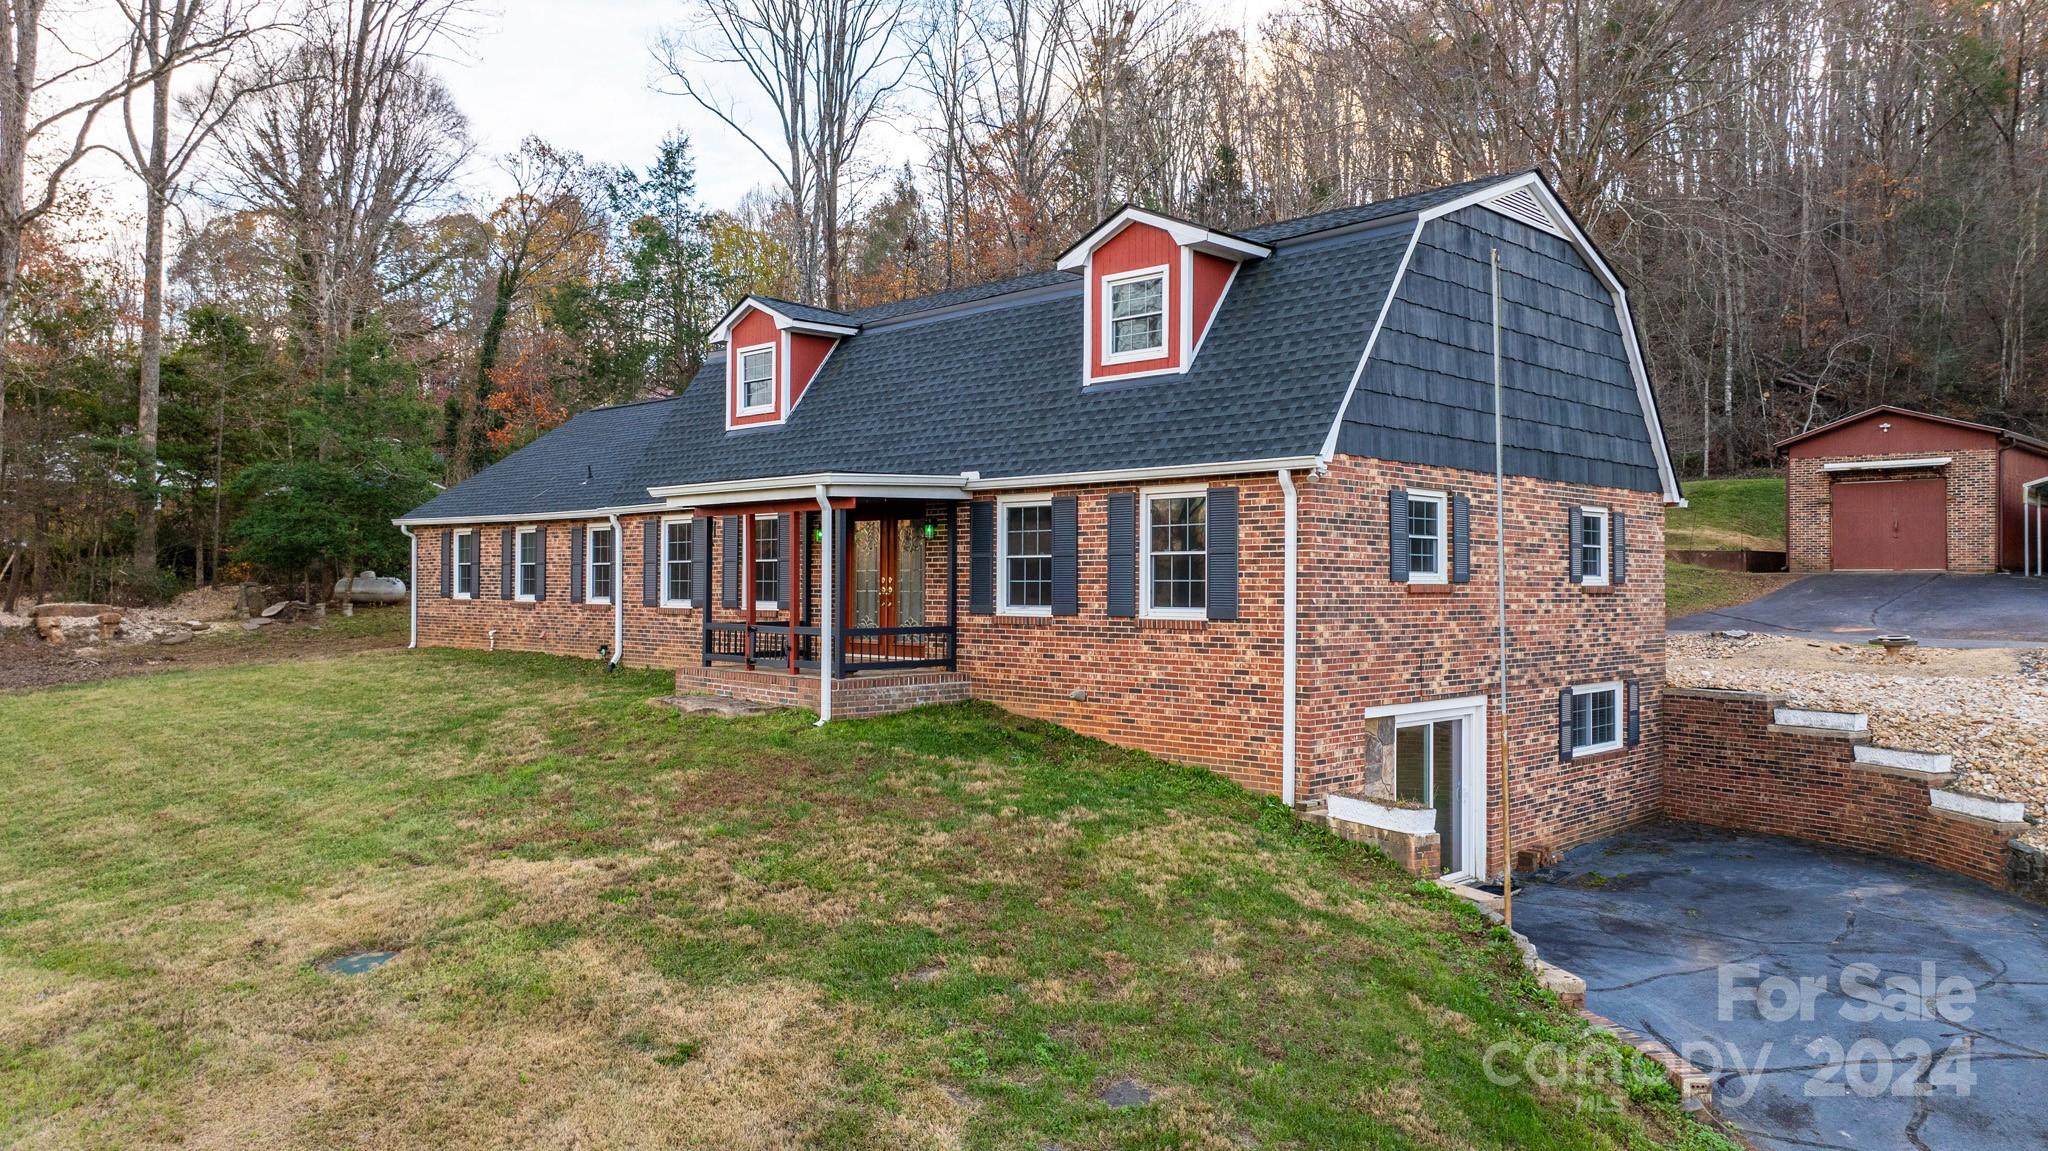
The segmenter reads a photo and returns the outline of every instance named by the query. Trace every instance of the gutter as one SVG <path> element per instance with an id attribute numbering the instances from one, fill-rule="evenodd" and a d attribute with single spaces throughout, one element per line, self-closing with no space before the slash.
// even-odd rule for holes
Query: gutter
<path id="1" fill-rule="evenodd" d="M 417 556 L 418 540 L 411 528 L 402 522 L 397 522 L 399 529 L 409 540 L 410 566 L 410 578 L 408 588 L 409 614 L 409 636 L 408 649 L 417 649 L 418 615 L 418 563 Z M 351 577 L 350 590 L 352 595 L 353 585 L 353 577 Z"/>
<path id="2" fill-rule="evenodd" d="M 613 624 L 612 657 L 607 670 L 617 670 L 622 664 L 623 624 L 623 607 L 625 600 L 625 587 L 623 558 L 624 546 L 623 530 L 617 512 L 607 516 L 612 535 L 613 565 L 613 586 L 612 590 Z"/>
<path id="3" fill-rule="evenodd" d="M 402 517 L 389 521 L 395 526 L 465 526 L 479 524 L 523 524 L 567 520 L 586 520 L 633 514 L 645 514 L 669 510 L 667 505 L 662 503 L 551 512 L 490 515 L 468 515 L 417 517 Z"/>
<path id="4" fill-rule="evenodd" d="M 823 536 L 823 551 L 820 557 L 822 587 L 820 591 L 821 609 L 819 643 L 820 682 L 818 727 L 826 724 L 831 719 L 835 645 L 834 628 L 837 616 L 832 592 L 835 586 L 834 562 L 837 546 L 835 535 L 836 521 L 826 483 L 817 483 L 815 487 L 815 495 L 820 511 Z M 949 538 L 949 547 L 955 542 Z"/>
<path id="5" fill-rule="evenodd" d="M 1296 487 L 1290 469 L 1283 467 L 1276 471 L 1283 495 L 1284 523 L 1283 598 L 1282 802 L 1292 809 L 1296 799 L 1297 656 L 1298 593 L 1297 588 L 1298 503 Z"/>

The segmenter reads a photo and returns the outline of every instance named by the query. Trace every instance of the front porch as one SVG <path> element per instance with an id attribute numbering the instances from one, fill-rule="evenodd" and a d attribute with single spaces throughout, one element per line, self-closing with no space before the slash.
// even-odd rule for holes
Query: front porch
<path id="1" fill-rule="evenodd" d="M 872 715 L 967 697 L 966 677 L 959 673 L 957 645 L 961 578 L 958 541 L 965 516 L 960 502 L 879 497 L 833 496 L 829 517 L 814 500 L 695 507 L 690 512 L 701 561 L 695 580 L 702 628 L 698 666 L 678 670 L 678 691 L 822 711 L 823 675 L 831 676 L 831 713 L 843 716 Z"/>

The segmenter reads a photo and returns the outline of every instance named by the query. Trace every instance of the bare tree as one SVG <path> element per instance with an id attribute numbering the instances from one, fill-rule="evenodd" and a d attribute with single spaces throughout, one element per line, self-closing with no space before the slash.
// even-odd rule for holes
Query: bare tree
<path id="1" fill-rule="evenodd" d="M 793 212 L 791 250 L 797 253 L 803 294 L 837 308 L 843 257 L 839 240 L 841 203 L 861 139 L 907 72 L 908 63 L 895 39 L 905 11 L 903 0 L 694 0 L 701 30 L 697 36 L 674 30 L 662 36 L 655 47 L 656 60 L 687 96 L 732 128 L 772 165 L 783 184 Z M 696 69 L 704 63 L 739 66 L 775 109 L 777 135 L 772 139 L 741 124 L 737 112 Z"/>
<path id="2" fill-rule="evenodd" d="M 263 75 L 230 70 L 227 57 L 267 27 L 254 18 L 254 5 L 227 0 L 117 0 L 129 28 L 128 74 L 149 78 L 122 101 L 127 150 L 120 158 L 145 189 L 143 288 L 138 363 L 136 512 L 137 526 L 130 576 L 138 588 L 153 588 L 157 556 L 157 450 L 164 311 L 166 221 L 192 160 L 203 150 L 240 98 L 268 83 Z M 195 68 L 211 65 L 211 73 L 179 102 L 179 117 L 172 114 L 174 86 Z M 145 121 L 138 126 L 136 95 L 147 94 Z M 183 122 L 174 133 L 173 119 Z"/>
<path id="3" fill-rule="evenodd" d="M 980 127 L 992 138 L 992 149 L 1001 162 L 1010 200 L 1004 211 L 1014 271 L 1020 271 L 1039 258 L 1049 190 L 1068 106 L 1057 99 L 1061 92 L 1060 74 L 1072 47 L 1073 0 L 994 0 L 995 13 L 984 31 L 984 52 L 991 62 L 990 78 L 980 105 Z"/>

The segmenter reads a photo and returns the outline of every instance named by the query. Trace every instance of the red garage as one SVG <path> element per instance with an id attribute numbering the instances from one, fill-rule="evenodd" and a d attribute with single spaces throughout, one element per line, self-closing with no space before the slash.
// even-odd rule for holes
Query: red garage
<path id="1" fill-rule="evenodd" d="M 1788 458 L 1788 561 L 1792 572 L 1839 570 L 1947 570 L 1964 573 L 2022 569 L 2030 543 L 2038 555 L 2039 507 L 2026 516 L 2028 487 L 2048 474 L 2048 442 L 1995 427 L 1882 405 L 1780 442 Z"/>

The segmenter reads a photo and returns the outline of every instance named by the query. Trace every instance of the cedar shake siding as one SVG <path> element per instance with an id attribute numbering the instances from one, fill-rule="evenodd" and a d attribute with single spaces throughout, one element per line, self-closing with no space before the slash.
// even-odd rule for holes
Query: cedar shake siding
<path id="1" fill-rule="evenodd" d="M 836 719 L 970 697 L 1166 758 L 1206 766 L 1261 795 L 1286 791 L 1288 483 L 1296 495 L 1293 799 L 1394 803 L 1399 726 L 1464 715 L 1469 743 L 1454 761 L 1486 799 L 1487 871 L 1499 869 L 1502 779 L 1495 741 L 1506 730 L 1518 845 L 1555 851 L 1656 816 L 1663 792 L 1663 504 L 1679 497 L 1621 288 L 1539 178 L 1523 173 L 1229 234 L 1127 207 L 1080 240 L 1054 271 L 845 314 L 754 295 L 734 304 L 698 377 L 677 397 L 584 413 L 402 519 L 417 535 L 418 643 L 593 657 L 613 642 L 614 605 L 588 602 L 584 530 L 615 515 L 623 663 L 675 670 L 679 690 L 822 710 L 828 684 Z M 1159 357 L 1107 363 L 1104 276 L 1166 268 Z M 1571 688 L 1620 684 L 1613 749 L 1569 755 Z M 754 565 L 731 528 L 756 513 L 779 517 L 783 569 L 772 610 L 755 601 Z M 1506 496 L 1494 498 L 1491 251 L 1501 253 Z M 773 346 L 776 404 L 750 424 L 736 413 L 736 353 Z M 504 542 L 527 524 L 545 530 L 545 596 L 514 598 Z M 1579 578 L 1573 529 L 1582 508 L 1605 509 L 1610 524 L 1606 582 Z M 691 516 L 690 603 L 671 603 L 660 553 L 665 520 Z M 1509 711 L 1503 724 L 1496 693 L 1496 540 L 1508 548 Z M 451 530 L 476 530 L 477 595 L 453 595 Z M 840 645 L 821 642 L 828 534 Z M 1430 834 L 1396 846 L 1417 867 L 1446 854 Z M 922 615 L 904 568 L 921 550 Z M 1456 852 L 1460 865 L 1481 859 L 1475 835 Z M 856 580 L 864 626 L 847 628 Z"/>

